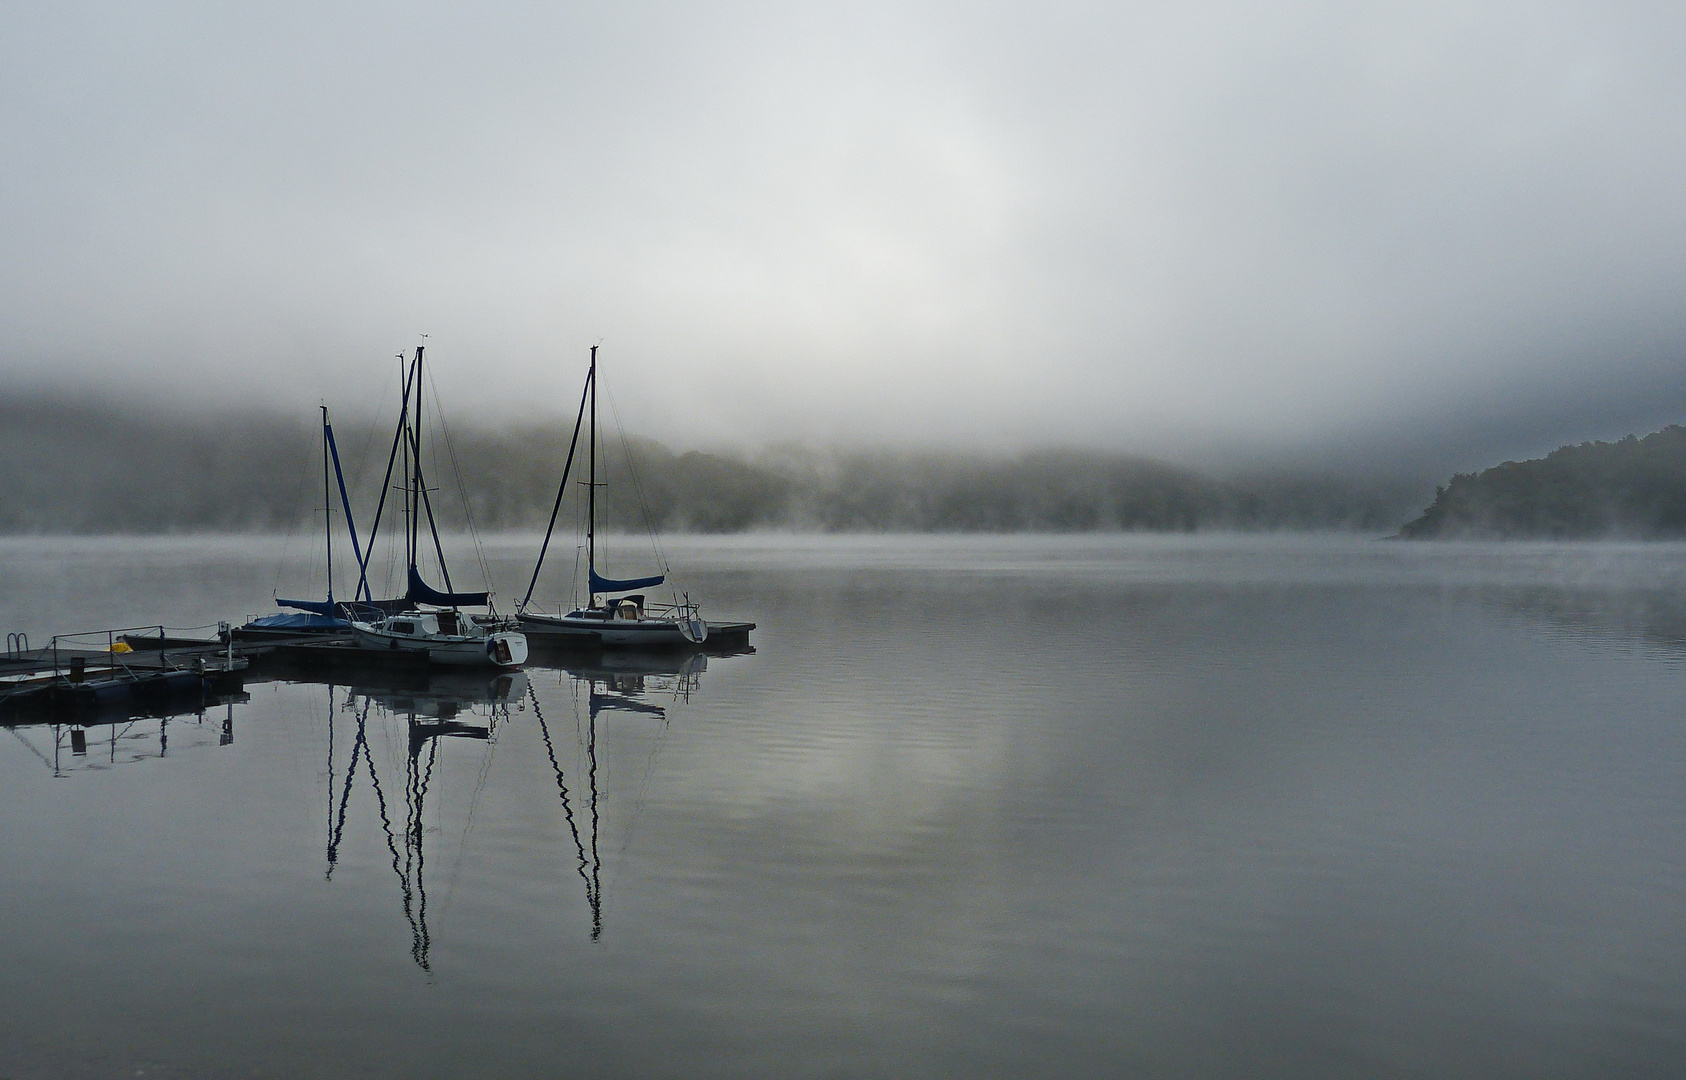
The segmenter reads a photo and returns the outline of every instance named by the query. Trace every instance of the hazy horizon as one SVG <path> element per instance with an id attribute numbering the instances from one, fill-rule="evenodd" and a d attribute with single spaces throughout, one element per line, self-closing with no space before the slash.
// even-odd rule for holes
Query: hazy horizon
<path id="1" fill-rule="evenodd" d="M 1456 473 L 1480 471 L 1505 461 L 1531 460 L 1567 445 L 1645 435 L 1686 419 L 1686 402 L 1677 416 L 1666 401 L 1624 410 L 1588 394 L 1573 402 L 1546 402 L 1536 411 L 1494 409 L 1474 423 L 1429 420 L 1416 429 L 1401 422 L 1379 423 L 1371 430 L 1330 433 L 1318 442 L 1265 449 L 1214 434 L 1203 440 L 1190 433 L 1155 444 L 1140 441 L 1119 445 L 1052 435 L 1012 442 L 983 435 L 977 439 L 937 438 L 918 431 L 897 436 L 873 432 L 699 437 L 684 431 L 655 431 L 621 415 L 627 438 L 654 440 L 678 452 L 697 451 L 749 460 L 856 455 L 977 456 L 980 460 L 1002 461 L 1032 453 L 1091 453 L 1144 459 L 1217 476 L 1268 474 L 1319 475 L 1369 481 L 1424 485 L 1425 492 Z M 120 393 L 109 387 L 70 388 L 48 384 L 0 386 L 0 413 L 82 416 L 97 424 L 122 417 L 144 427 L 233 430 L 240 423 L 315 432 L 319 421 L 318 405 L 327 405 L 337 426 L 362 431 L 389 430 L 396 417 L 396 386 L 389 383 L 373 402 L 339 402 L 322 395 L 314 405 L 292 405 L 266 398 L 213 403 L 150 400 L 144 389 Z M 538 408 L 530 400 L 513 402 L 506 415 L 443 404 L 451 425 L 481 435 L 542 430 L 565 440 L 575 413 Z M 618 440 L 621 431 L 604 404 L 605 430 Z"/>
<path id="2" fill-rule="evenodd" d="M 10 166 L 0 180 L 0 385 L 15 393 L 94 394 L 134 407 L 370 411 L 393 380 L 394 356 L 427 335 L 434 377 L 452 415 L 528 422 L 570 415 L 589 346 L 598 342 L 627 427 L 684 449 L 804 443 L 1013 451 L 1051 445 L 1136 453 L 1208 469 L 1235 463 L 1429 477 L 1588 440 L 1647 432 L 1686 415 L 1682 165 L 1686 160 L 1686 13 L 1659 4 L 1423 5 L 1360 8 L 1317 0 L 1285 8 L 1241 4 L 875 5 L 832 11 L 764 4 L 585 7 L 314 6 L 232 11 L 209 5 L 61 5 L 16 12 L 0 45 L 1 138 Z"/>

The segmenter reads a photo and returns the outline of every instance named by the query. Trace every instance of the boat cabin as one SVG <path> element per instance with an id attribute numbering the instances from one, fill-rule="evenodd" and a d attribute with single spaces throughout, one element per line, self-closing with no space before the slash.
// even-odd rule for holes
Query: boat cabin
<path id="1" fill-rule="evenodd" d="M 441 630 L 438 618 L 434 615 L 415 612 L 410 612 L 389 617 L 385 622 L 384 628 L 387 633 L 400 636 L 428 637 L 440 635 Z"/>
<path id="2" fill-rule="evenodd" d="M 644 603 L 645 597 L 642 593 L 603 601 L 601 607 L 595 604 L 585 609 L 578 609 L 569 613 L 568 618 L 600 620 L 620 620 L 631 621 L 645 618 Z"/>
<path id="3" fill-rule="evenodd" d="M 429 637 L 440 636 L 481 636 L 473 620 L 463 617 L 457 611 L 446 610 L 434 612 L 409 611 L 389 616 L 382 625 L 386 633 L 397 636 Z"/>

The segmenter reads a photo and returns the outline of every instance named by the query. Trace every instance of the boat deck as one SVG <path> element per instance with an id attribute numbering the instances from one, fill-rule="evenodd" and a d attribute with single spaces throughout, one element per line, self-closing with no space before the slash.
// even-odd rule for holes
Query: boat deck
<path id="1" fill-rule="evenodd" d="M 701 645 L 685 641 L 669 640 L 649 643 L 593 641 L 596 625 L 550 626 L 523 621 L 519 630 L 532 641 L 549 643 L 572 642 L 579 646 L 615 650 L 712 651 L 718 649 L 739 649 L 748 645 L 750 633 L 758 627 L 754 622 L 708 622 L 708 636 Z M 614 622 L 604 622 L 603 629 L 614 629 Z"/>

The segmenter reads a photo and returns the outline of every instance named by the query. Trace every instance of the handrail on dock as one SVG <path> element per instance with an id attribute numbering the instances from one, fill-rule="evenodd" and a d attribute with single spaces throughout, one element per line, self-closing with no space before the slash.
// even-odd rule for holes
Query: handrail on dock
<path id="1" fill-rule="evenodd" d="M 108 639 L 108 643 L 114 644 L 117 635 L 139 631 L 146 631 L 155 632 L 162 640 L 166 627 L 161 624 L 149 624 L 141 626 L 124 627 L 83 632 L 60 634 L 54 636 L 53 642 L 71 639 L 104 636 Z"/>
<path id="2" fill-rule="evenodd" d="M 165 648 L 165 628 L 162 624 L 127 627 L 55 635 L 51 643 L 54 659 L 53 668 L 56 679 L 60 668 L 59 651 L 62 640 L 66 645 L 87 644 L 73 639 L 103 636 L 107 639 L 105 651 L 107 656 L 106 667 L 113 672 L 120 667 L 126 675 L 134 676 L 134 672 L 115 649 L 118 636 L 135 631 L 156 632 L 160 641 L 158 651 L 160 666 L 164 664 Z"/>
<path id="3" fill-rule="evenodd" d="M 22 659 L 30 650 L 28 634 L 24 632 L 7 633 L 6 639 L 7 657 L 13 659 Z"/>

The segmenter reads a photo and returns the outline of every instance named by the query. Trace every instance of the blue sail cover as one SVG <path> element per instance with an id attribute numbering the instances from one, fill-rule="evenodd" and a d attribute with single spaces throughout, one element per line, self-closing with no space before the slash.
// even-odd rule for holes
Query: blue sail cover
<path id="1" fill-rule="evenodd" d="M 348 629 L 350 624 L 345 620 L 317 613 L 307 614 L 276 614 L 255 619 L 243 625 L 242 629 L 258 629 L 282 631 L 291 630 L 306 632 Z"/>
<path id="2" fill-rule="evenodd" d="M 328 618 L 337 618 L 339 614 L 337 604 L 330 601 L 293 600 L 277 598 L 276 602 L 278 606 L 292 608 L 308 612 Z"/>
<path id="3" fill-rule="evenodd" d="M 589 580 L 590 590 L 593 594 L 613 592 L 619 592 L 651 587 L 662 584 L 666 575 L 657 575 L 649 577 L 619 580 L 601 577 L 592 566 L 589 570 Z"/>
<path id="4" fill-rule="evenodd" d="M 407 599 L 412 603 L 423 603 L 444 607 L 483 606 L 488 604 L 489 594 L 485 592 L 471 593 L 447 593 L 439 591 L 426 584 L 414 566 L 409 569 L 408 578 L 409 584 Z"/>

